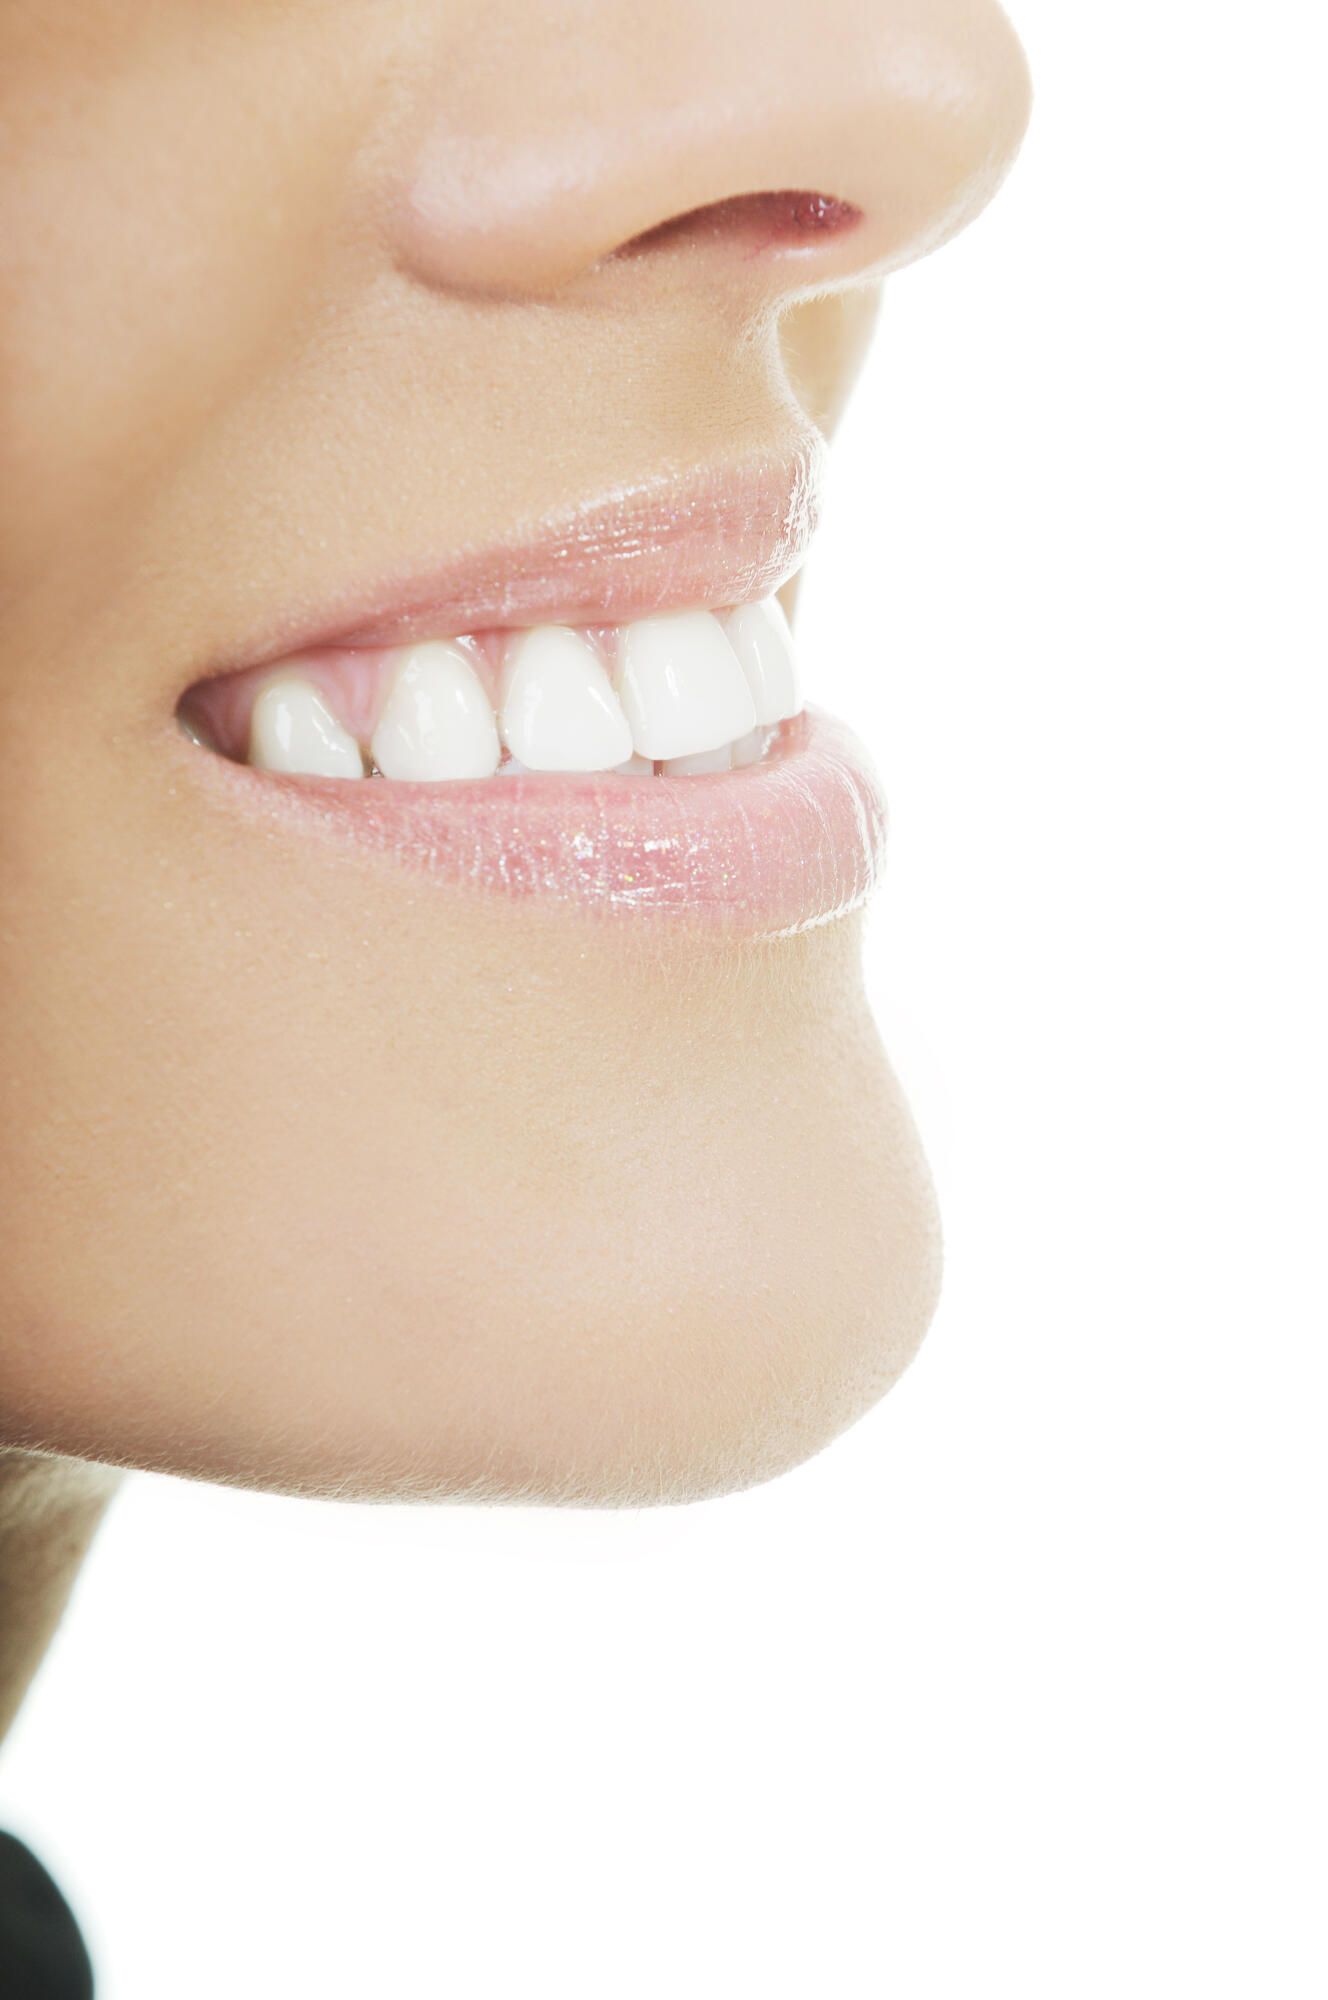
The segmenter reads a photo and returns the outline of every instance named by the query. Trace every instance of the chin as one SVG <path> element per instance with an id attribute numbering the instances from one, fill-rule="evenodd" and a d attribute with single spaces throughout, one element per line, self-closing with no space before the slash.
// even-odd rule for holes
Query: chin
<path id="1" fill-rule="evenodd" d="M 150 1032 L 124 1045 L 101 1155 L 85 1135 L 80 1187 L 46 1197 L 30 1228 L 10 1210 L 7 1309 L 34 1329 L 32 1340 L 7 1343 L 0 1396 L 10 1443 L 214 1481 L 315 1496 L 616 1506 L 699 1500 L 774 1477 L 816 1452 L 881 1398 L 918 1348 L 937 1297 L 940 1241 L 927 1165 L 860 992 L 857 918 L 754 944 L 696 930 L 611 939 L 584 919 L 500 918 L 485 906 L 452 923 L 443 953 L 428 896 L 374 957 L 346 938 L 311 979 L 308 938 L 295 926 L 254 959 L 252 996 L 232 979 L 210 1008 L 175 934 L 173 963 L 188 976 L 196 1059 L 163 1071 Z M 406 960 L 417 992 L 412 1005 L 388 990 Z M 212 946 L 203 924 L 194 942 L 204 964 Z"/>

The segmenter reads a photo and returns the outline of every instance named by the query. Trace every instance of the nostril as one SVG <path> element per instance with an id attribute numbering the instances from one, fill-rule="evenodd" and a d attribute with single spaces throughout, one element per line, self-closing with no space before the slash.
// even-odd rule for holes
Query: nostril
<path id="1" fill-rule="evenodd" d="M 737 195 L 679 214 L 637 235 L 620 245 L 614 255 L 623 258 L 649 254 L 661 249 L 715 240 L 742 244 L 750 249 L 797 248 L 846 232 L 862 221 L 862 212 L 854 204 L 817 191 L 794 189 Z"/>

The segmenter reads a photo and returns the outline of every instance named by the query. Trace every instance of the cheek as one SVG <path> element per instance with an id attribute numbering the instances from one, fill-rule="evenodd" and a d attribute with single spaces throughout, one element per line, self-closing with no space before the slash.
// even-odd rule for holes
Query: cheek
<path id="1" fill-rule="evenodd" d="M 10 902 L 25 953 L 8 965 L 0 1183 L 0 1410 L 10 1438 L 182 1471 L 309 1490 L 465 1492 L 607 1500 L 692 1496 L 764 1477 L 812 1451 L 874 1400 L 904 1364 L 925 1327 L 936 1283 L 935 1227 L 925 1167 L 858 993 L 856 923 L 744 951 L 680 939 L 643 951 L 628 932 L 534 907 L 470 906 L 356 858 L 303 851 L 262 870 L 222 828 L 165 838 L 146 802 L 118 826 L 108 797 L 105 840 L 50 835 Z"/>
<path id="2" fill-rule="evenodd" d="M 340 83 L 332 50 L 302 47 L 297 23 L 266 9 L 261 40 L 212 4 L 148 2 L 97 30 L 97 8 L 68 6 L 57 72 L 41 34 L 27 49 L 23 21 L 0 19 L 0 125 L 6 140 L 0 189 L 0 586 L 15 597 L 54 567 L 60 572 L 61 604 L 85 579 L 93 603 L 114 576 L 120 529 L 272 352 L 290 347 L 308 314 L 361 108 Z"/>

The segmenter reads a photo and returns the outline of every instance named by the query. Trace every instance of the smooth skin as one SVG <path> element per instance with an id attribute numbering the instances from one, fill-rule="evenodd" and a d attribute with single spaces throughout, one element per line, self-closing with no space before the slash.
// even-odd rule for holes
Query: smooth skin
<path id="1" fill-rule="evenodd" d="M 626 485 L 779 448 L 800 406 L 828 429 L 861 352 L 880 274 L 936 245 L 988 200 L 1019 144 L 1029 96 L 1019 47 L 990 0 L 691 0 L 645 9 L 620 0 L 109 0 L 0 0 L 0 1171 L 0 1428 L 14 1521 L 40 1519 L 42 1480 L 95 1514 L 107 1485 L 83 1460 L 310 1493 L 631 1502 L 704 1496 L 772 1475 L 815 1450 L 880 1396 L 918 1345 L 937 1294 L 937 1225 L 923 1156 L 863 1001 L 856 917 L 783 942 L 742 943 L 444 889 L 376 854 L 268 833 L 197 786 L 172 718 L 182 688 L 268 623 L 332 601 L 343 584 L 502 539 Z M 791 255 L 760 255 L 730 198 L 793 187 L 856 204 L 862 224 Z"/>

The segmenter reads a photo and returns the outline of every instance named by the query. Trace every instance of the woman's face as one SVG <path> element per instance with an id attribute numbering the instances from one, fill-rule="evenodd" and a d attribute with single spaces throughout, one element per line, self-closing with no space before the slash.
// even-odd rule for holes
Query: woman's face
<path id="1" fill-rule="evenodd" d="M 779 630 L 760 602 L 798 567 L 814 515 L 818 452 L 870 320 L 870 280 L 956 230 L 991 194 L 1027 114 L 1022 59 L 990 0 L 576 0 L 0 0 L 0 1293 L 0 1441 L 297 1490 L 626 1499 L 689 1497 L 768 1475 L 812 1451 L 881 1394 L 922 1336 L 937 1285 L 936 1225 L 923 1160 L 861 995 L 857 914 L 878 860 L 878 802 L 858 754 L 832 724 L 792 720 Z"/>

